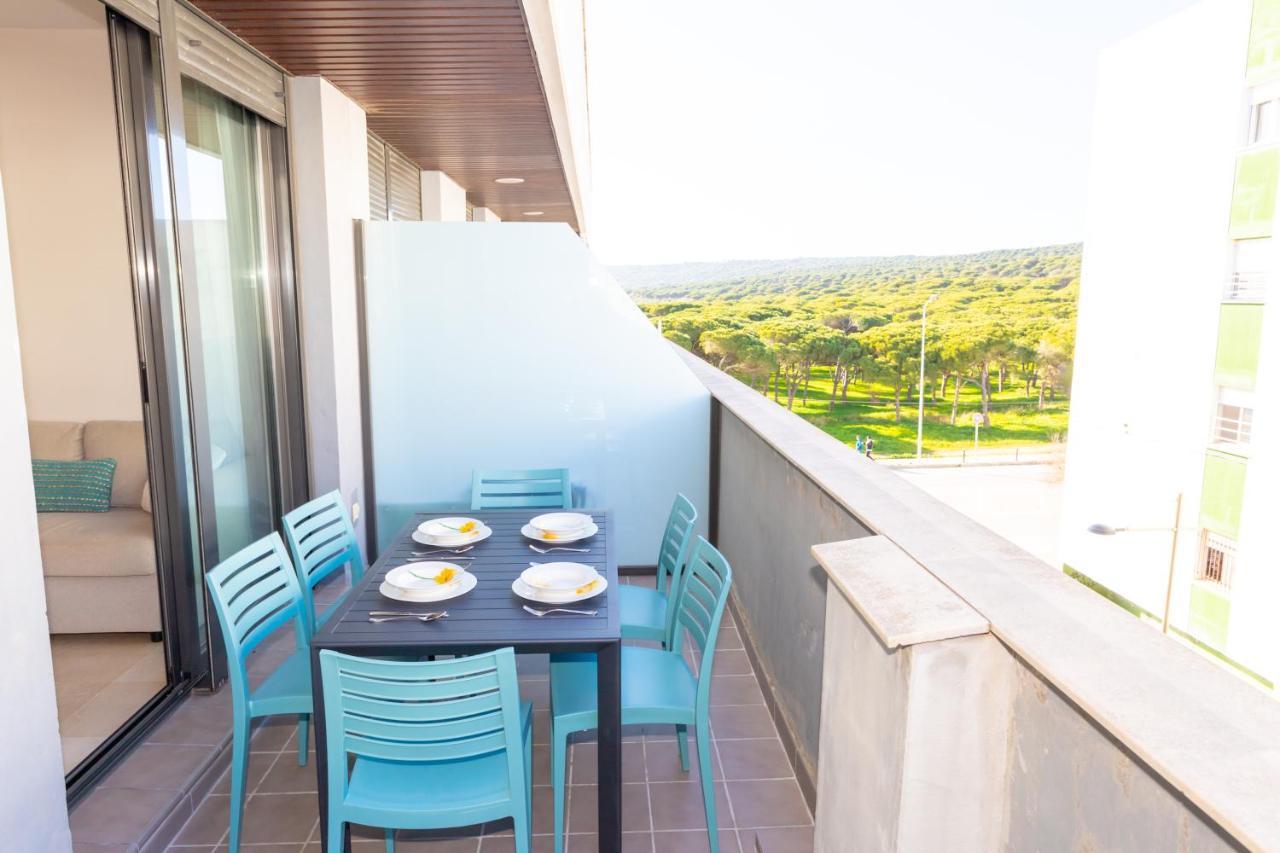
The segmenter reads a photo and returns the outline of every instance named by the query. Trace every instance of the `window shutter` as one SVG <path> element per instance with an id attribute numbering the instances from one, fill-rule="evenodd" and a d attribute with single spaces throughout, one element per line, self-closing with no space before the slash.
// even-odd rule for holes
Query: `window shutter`
<path id="1" fill-rule="evenodd" d="M 285 80 L 282 72 L 221 27 L 183 4 L 179 4 L 174 8 L 178 41 L 177 50 L 182 73 L 207 85 L 278 125 L 285 126 Z"/>
<path id="2" fill-rule="evenodd" d="M 388 219 L 387 188 L 387 148 L 381 139 L 370 131 L 367 136 L 368 159 L 370 220 L 381 221 Z"/>
<path id="3" fill-rule="evenodd" d="M 153 33 L 159 33 L 159 17 L 158 0 L 106 0 L 106 5 Z"/>
<path id="4" fill-rule="evenodd" d="M 422 220 L 421 179 L 420 171 L 416 165 L 394 148 L 387 146 L 387 185 L 389 218 L 395 220 Z"/>

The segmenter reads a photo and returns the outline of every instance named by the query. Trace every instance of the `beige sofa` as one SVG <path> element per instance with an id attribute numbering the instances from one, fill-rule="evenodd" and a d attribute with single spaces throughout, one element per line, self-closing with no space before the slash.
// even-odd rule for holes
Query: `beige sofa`
<path id="1" fill-rule="evenodd" d="M 85 423 L 34 421 L 29 423 L 32 458 L 66 460 L 113 458 L 117 460 L 109 511 L 105 512 L 67 513 L 57 511 L 37 514 L 51 633 L 156 632 L 161 628 L 153 526 L 151 520 L 144 433 L 140 421 L 92 421 Z"/>

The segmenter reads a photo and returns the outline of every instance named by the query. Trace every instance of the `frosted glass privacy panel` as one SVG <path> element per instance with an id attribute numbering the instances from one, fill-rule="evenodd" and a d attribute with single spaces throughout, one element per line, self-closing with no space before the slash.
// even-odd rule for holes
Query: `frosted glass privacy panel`
<path id="1" fill-rule="evenodd" d="M 709 395 L 660 335 L 568 226 L 552 223 L 372 222 L 363 225 L 364 287 L 372 449 L 380 549 L 413 510 L 468 507 L 473 468 L 570 468 L 576 505 L 614 510 L 617 557 L 621 565 L 654 565 L 662 529 L 675 494 L 681 491 L 695 503 L 705 524 L 708 488 Z"/>

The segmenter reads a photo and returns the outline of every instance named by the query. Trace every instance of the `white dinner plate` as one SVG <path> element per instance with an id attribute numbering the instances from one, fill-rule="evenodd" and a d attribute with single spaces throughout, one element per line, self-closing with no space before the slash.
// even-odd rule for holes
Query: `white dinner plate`
<path id="1" fill-rule="evenodd" d="M 572 591 L 563 594 L 551 593 L 532 588 L 520 578 L 516 578 L 512 584 L 512 591 L 521 598 L 540 604 L 565 604 L 577 602 L 593 598 L 606 590 L 608 585 L 607 578 L 599 576 L 591 589 L 579 596 Z"/>
<path id="2" fill-rule="evenodd" d="M 398 601 L 414 603 L 431 603 L 453 599 L 465 594 L 476 587 L 478 580 L 474 574 L 466 572 L 459 583 L 440 588 L 438 592 L 421 592 L 405 590 L 383 581 L 378 590 L 383 596 Z"/>
<path id="3" fill-rule="evenodd" d="M 439 517 L 424 521 L 417 526 L 416 530 L 424 537 L 432 542 L 448 546 L 466 544 L 476 539 L 486 526 L 481 520 L 470 517 Z M 467 532 L 461 532 L 457 529 L 471 524 L 473 529 Z"/>
<path id="4" fill-rule="evenodd" d="M 557 512 L 539 515 L 528 521 L 531 526 L 540 531 L 550 531 L 557 534 L 570 535 L 578 532 L 584 529 L 593 522 L 590 516 L 581 513 L 563 512 Z"/>
<path id="5" fill-rule="evenodd" d="M 447 541 L 440 541 L 415 528 L 410 537 L 417 543 L 441 548 L 454 548 L 477 543 L 486 539 L 492 535 L 492 531 L 489 527 L 481 525 L 478 534 L 464 539 L 453 538 Z"/>
<path id="6" fill-rule="evenodd" d="M 531 563 L 529 568 L 523 571 L 520 577 L 525 584 L 537 590 L 553 593 L 571 592 L 598 578 L 599 574 L 594 567 L 580 563 L 570 562 L 553 562 L 549 563 Z"/>
<path id="7" fill-rule="evenodd" d="M 552 545 L 577 542 L 595 535 L 600 528 L 593 522 L 577 533 L 564 535 L 556 534 L 549 534 L 544 531 L 540 531 L 529 523 L 522 527 L 521 532 L 527 538 Z"/>
<path id="8" fill-rule="evenodd" d="M 389 570 L 384 578 L 385 582 L 406 592 L 413 593 L 433 593 L 440 592 L 461 582 L 462 576 L 467 570 L 462 566 L 446 561 L 420 561 L 398 566 Z M 455 575 L 445 584 L 438 584 L 433 578 L 446 569 L 452 569 Z"/>

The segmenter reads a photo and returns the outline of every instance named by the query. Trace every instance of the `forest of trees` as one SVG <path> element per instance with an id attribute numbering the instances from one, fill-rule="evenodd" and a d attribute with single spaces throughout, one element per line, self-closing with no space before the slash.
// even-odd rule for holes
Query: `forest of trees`
<path id="1" fill-rule="evenodd" d="M 942 257 L 911 256 L 821 261 L 770 262 L 763 273 L 756 261 L 741 274 L 714 280 L 714 265 L 700 265 L 691 282 L 677 283 L 679 272 L 667 268 L 644 277 L 630 269 L 617 270 L 637 302 L 667 338 L 770 395 L 788 409 L 807 401 L 815 375 L 821 375 L 831 409 L 861 382 L 874 382 L 888 389 L 895 421 L 901 420 L 903 406 L 915 398 L 919 372 L 921 310 L 929 298 L 925 393 L 932 404 L 950 402 L 950 422 L 955 424 L 962 391 L 977 392 L 983 424 L 989 427 L 992 396 L 1015 382 L 1041 409 L 1066 386 L 1073 353 L 1081 245 L 1070 244 Z M 732 273 L 732 263 L 720 268 Z"/>

